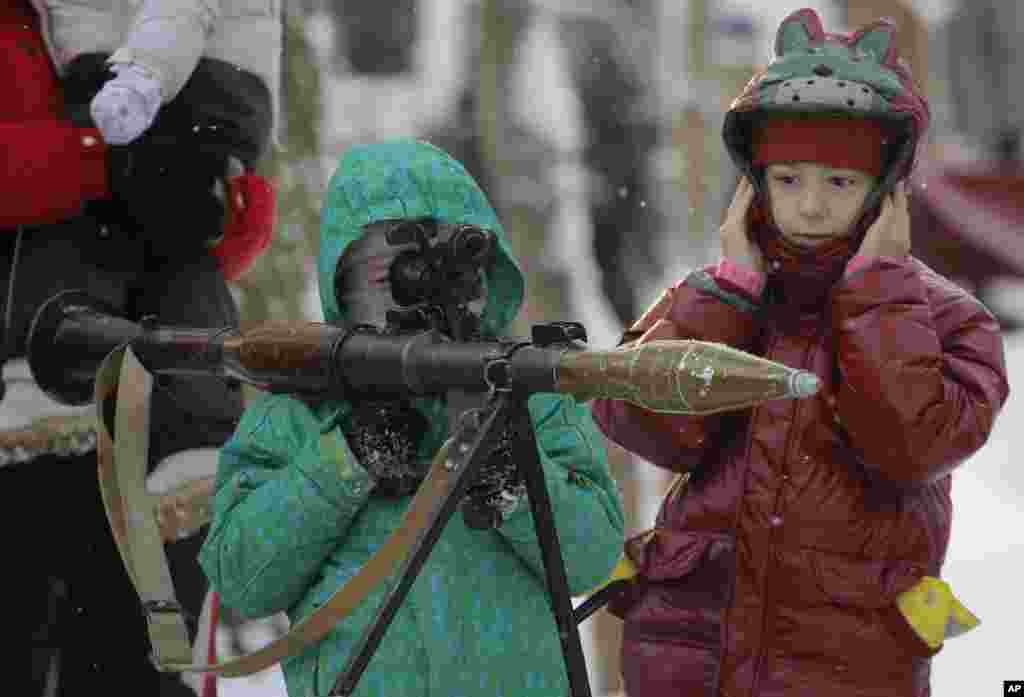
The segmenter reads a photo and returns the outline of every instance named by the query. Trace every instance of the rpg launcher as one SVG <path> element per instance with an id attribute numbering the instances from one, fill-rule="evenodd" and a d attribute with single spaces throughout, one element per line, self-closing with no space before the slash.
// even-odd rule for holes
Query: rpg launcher
<path id="1" fill-rule="evenodd" d="M 135 323 L 107 313 L 101 305 L 78 292 L 68 292 L 51 299 L 36 318 L 30 338 L 29 363 L 34 376 L 42 389 L 62 403 L 77 405 L 92 401 L 95 372 L 104 357 L 117 346 L 129 343 L 143 366 L 154 375 L 213 376 L 247 383 L 265 391 L 342 399 L 348 394 L 399 395 L 444 394 L 451 390 L 474 392 L 562 393 L 583 401 L 598 398 L 620 399 L 657 412 L 698 415 L 741 409 L 774 399 L 809 397 L 819 390 L 817 376 L 721 344 L 694 340 L 663 340 L 612 350 L 585 350 L 580 344 L 587 336 L 578 323 L 554 323 L 534 326 L 530 341 L 453 341 L 435 329 L 400 335 L 312 322 L 265 322 L 249 328 L 196 328 L 163 326 L 147 321 Z"/>
<path id="2" fill-rule="evenodd" d="M 768 400 L 809 397 L 819 390 L 816 376 L 716 343 L 687 340 L 665 340 L 619 349 L 594 351 L 582 349 L 583 326 L 571 322 L 534 326 L 530 341 L 454 341 L 434 329 L 408 334 L 390 334 L 309 322 L 269 322 L 246 329 L 231 327 L 211 329 L 161 326 L 149 321 L 135 323 L 116 317 L 79 293 L 66 293 L 51 300 L 38 315 L 31 334 L 29 363 L 39 385 L 57 400 L 74 405 L 91 401 L 97 366 L 114 348 L 128 344 L 147 371 L 155 375 L 212 376 L 244 382 L 266 391 L 334 398 L 356 395 L 442 394 L 452 391 L 491 393 L 492 405 L 466 420 L 410 505 L 410 511 L 426 511 L 415 524 L 405 520 L 402 537 L 416 542 L 401 550 L 400 583 L 391 590 L 338 683 L 341 695 L 351 693 L 438 537 L 468 487 L 471 473 L 505 424 L 517 421 L 524 438 L 516 454 L 527 485 L 568 671 L 572 696 L 591 697 L 577 626 L 608 598 L 608 592 L 573 611 L 550 503 L 533 440 L 525 399 L 535 391 L 568 394 L 582 401 L 600 397 L 622 400 L 659 412 L 700 415 L 745 408 Z M 286 642 L 236 666 L 221 665 L 223 675 L 252 673 L 282 659 L 296 645 Z M 340 598 L 348 586 L 338 591 L 339 601 L 325 605 L 324 613 L 355 601 Z M 382 578 L 394 569 L 388 566 L 379 572 Z"/>

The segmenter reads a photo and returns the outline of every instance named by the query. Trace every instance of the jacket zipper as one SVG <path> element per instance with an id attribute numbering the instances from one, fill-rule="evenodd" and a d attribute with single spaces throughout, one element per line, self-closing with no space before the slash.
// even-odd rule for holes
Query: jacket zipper
<path id="1" fill-rule="evenodd" d="M 712 695 L 716 696 L 720 693 L 722 671 L 728 651 L 728 640 L 738 583 L 739 566 L 737 558 L 735 562 L 736 570 L 733 576 L 729 596 L 728 605 L 723 613 L 721 635 L 722 648 L 715 672 Z M 751 412 L 743 457 L 746 464 L 741 483 L 740 498 L 745 490 L 750 470 L 750 456 L 752 448 L 753 436 L 760 406 L 754 406 Z M 738 555 L 739 546 L 738 542 L 739 520 L 743 509 L 742 502 L 738 500 L 733 519 L 734 555 Z M 778 333 L 773 331 L 768 333 L 764 341 L 764 347 L 761 353 L 765 358 L 769 358 L 778 340 Z M 753 685 L 755 684 L 760 665 L 760 657 L 758 657 L 758 665 L 755 669 Z"/>
<path id="2" fill-rule="evenodd" d="M 760 647 L 757 657 L 750 690 L 750 695 L 755 693 L 759 683 L 766 653 L 765 641 L 770 610 L 770 586 L 769 579 L 776 566 L 777 542 L 780 527 L 773 527 L 769 539 L 769 555 L 766 561 L 762 587 L 762 599 L 761 626 L 759 643 Z M 779 516 L 778 507 L 782 494 L 782 487 L 785 483 L 785 477 L 788 470 L 799 418 L 803 400 L 793 400 L 792 421 L 786 441 L 783 458 L 783 465 L 786 469 L 776 495 L 771 517 Z M 824 335 L 824 328 L 822 325 L 804 350 L 799 366 L 804 369 L 808 368 L 810 357 Z M 770 352 L 766 352 L 765 357 L 770 359 Z"/>

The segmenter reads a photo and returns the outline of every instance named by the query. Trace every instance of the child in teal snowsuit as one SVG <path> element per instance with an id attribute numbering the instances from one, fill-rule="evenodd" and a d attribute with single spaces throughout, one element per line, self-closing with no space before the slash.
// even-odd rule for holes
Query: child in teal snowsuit
<path id="1" fill-rule="evenodd" d="M 341 399 L 312 405 L 287 395 L 270 395 L 249 406 L 233 438 L 223 448 L 218 471 L 214 518 L 200 561 L 225 604 L 251 618 L 286 610 L 293 624 L 309 615 L 359 570 L 398 525 L 411 497 L 407 492 L 386 492 L 375 464 L 359 457 L 353 422 L 359 406 Z M 568 683 L 557 630 L 550 610 L 540 550 L 528 501 L 503 509 L 503 523 L 495 529 L 470 529 L 461 515 L 452 516 L 358 684 L 355 695 L 548 697 L 566 694 Z M 443 224 L 469 224 L 494 231 L 499 238 L 496 259 L 485 273 L 482 332 L 497 337 L 515 317 L 523 300 L 523 278 L 487 198 L 460 164 L 435 147 L 418 141 L 401 140 L 353 148 L 344 155 L 324 199 L 318 267 L 324 320 L 346 326 L 365 319 L 367 303 L 357 302 L 361 312 L 354 314 L 345 299 L 360 297 L 358 290 L 335 288 L 338 266 L 374 283 L 373 264 L 360 265 L 370 255 L 346 254 L 352 242 L 365 253 L 370 231 L 385 221 L 431 219 Z M 572 595 L 583 594 L 605 580 L 621 553 L 624 515 L 603 447 L 588 410 L 569 397 L 539 393 L 530 397 L 529 406 Z M 290 696 L 329 695 L 363 630 L 378 609 L 385 589 L 381 588 L 318 643 L 282 662 Z M 415 445 L 415 460 L 423 471 L 448 435 L 447 413 L 442 399 L 418 398 L 411 403 L 427 424 Z"/>

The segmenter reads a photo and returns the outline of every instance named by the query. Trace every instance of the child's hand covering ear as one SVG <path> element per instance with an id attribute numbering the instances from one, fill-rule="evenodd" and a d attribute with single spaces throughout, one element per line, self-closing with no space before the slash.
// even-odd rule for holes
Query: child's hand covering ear
<path id="1" fill-rule="evenodd" d="M 740 181 L 719 232 L 723 257 L 757 272 L 764 272 L 764 264 L 761 252 L 748 236 L 748 214 L 755 198 L 755 190 L 748 178 L 744 176 Z"/>
<path id="2" fill-rule="evenodd" d="M 909 254 L 911 245 L 910 228 L 910 219 L 905 181 L 897 184 L 893 193 L 884 197 L 878 218 L 868 230 L 857 254 L 866 257 L 886 257 L 901 258 Z"/>

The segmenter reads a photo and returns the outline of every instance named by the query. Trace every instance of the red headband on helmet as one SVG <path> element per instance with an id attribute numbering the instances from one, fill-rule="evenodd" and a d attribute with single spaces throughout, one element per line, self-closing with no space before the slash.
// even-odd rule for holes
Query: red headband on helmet
<path id="1" fill-rule="evenodd" d="M 836 168 L 858 170 L 877 177 L 882 173 L 882 146 L 885 141 L 882 127 L 875 121 L 864 119 L 840 118 L 808 118 L 772 117 L 764 121 L 756 130 L 753 141 L 753 165 L 760 166 L 788 162 L 811 162 Z"/>

